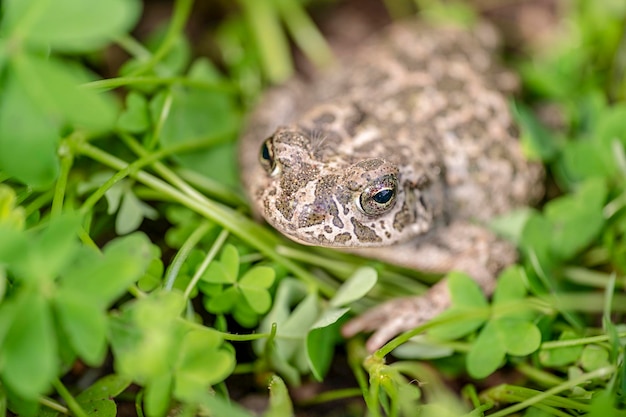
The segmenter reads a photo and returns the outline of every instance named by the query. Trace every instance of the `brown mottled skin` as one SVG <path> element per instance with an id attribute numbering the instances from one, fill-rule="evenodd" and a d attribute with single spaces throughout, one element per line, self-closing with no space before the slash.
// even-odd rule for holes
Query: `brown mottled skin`
<path id="1" fill-rule="evenodd" d="M 267 92 L 254 113 L 242 138 L 240 156 L 243 181 L 254 210 L 276 229 L 295 241 L 310 245 L 344 248 L 358 254 L 426 272 L 461 270 L 470 274 L 490 294 L 497 272 L 517 259 L 516 249 L 482 225 L 494 216 L 533 202 L 542 195 L 542 167 L 523 158 L 502 85 L 513 76 L 499 67 L 492 57 L 498 43 L 496 35 L 489 26 L 481 25 L 471 32 L 451 27 L 434 27 L 418 22 L 397 23 L 371 39 L 337 66 L 309 81 L 297 79 Z M 362 331 L 376 331 L 366 346 L 373 351 L 395 335 L 423 323 L 445 309 L 450 302 L 447 287 L 443 280 L 424 295 L 391 300 L 350 321 L 342 330 L 346 337 Z"/>

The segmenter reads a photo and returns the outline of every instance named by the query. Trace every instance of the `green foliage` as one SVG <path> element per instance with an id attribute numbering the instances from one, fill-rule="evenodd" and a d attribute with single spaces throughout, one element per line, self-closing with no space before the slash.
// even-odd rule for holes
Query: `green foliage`
<path id="1" fill-rule="evenodd" d="M 59 173 L 59 162 L 56 152 L 61 136 L 61 129 L 68 125 L 80 131 L 99 132 L 112 128 L 117 108 L 111 98 L 79 87 L 83 83 L 94 78 L 85 68 L 77 63 L 46 54 L 46 50 L 56 53 L 90 52 L 105 45 L 112 39 L 127 32 L 135 23 L 139 16 L 140 3 L 133 0 L 116 0 L 91 6 L 77 0 L 64 0 L 53 3 L 41 0 L 12 0 L 3 3 L 0 27 L 2 56 L 3 92 L 0 103 L 0 170 L 36 188 L 43 189 L 50 186 Z"/>
<path id="2" fill-rule="evenodd" d="M 240 266 L 239 253 L 234 245 L 226 245 L 223 250 L 219 261 L 213 261 L 202 275 L 200 289 L 206 294 L 205 305 L 208 312 L 220 314 L 232 313 L 234 318 L 238 320 L 240 324 L 252 327 L 258 322 L 258 316 L 267 312 L 271 306 L 271 296 L 268 290 L 275 281 L 275 272 L 272 268 L 265 266 L 257 266 L 253 267 L 240 276 L 239 271 Z"/>
<path id="3" fill-rule="evenodd" d="M 510 267 L 500 274 L 494 295 L 490 314 L 487 309 L 487 301 L 476 283 L 464 274 L 456 273 L 448 275 L 448 283 L 452 298 L 452 306 L 438 317 L 445 322 L 433 328 L 429 333 L 432 337 L 445 340 L 456 339 L 470 334 L 482 327 L 472 344 L 467 356 L 467 371 L 472 377 L 483 378 L 491 374 L 504 363 L 506 355 L 528 356 L 539 348 L 541 341 L 541 334 L 534 322 L 534 315 L 524 304 L 526 293 L 523 272 L 519 267 Z"/>
<path id="4" fill-rule="evenodd" d="M 371 289 L 376 282 L 376 273 L 373 269 L 365 267 L 358 270 L 340 287 L 335 296 L 326 304 L 317 293 L 308 293 L 307 288 L 302 282 L 288 278 L 281 281 L 277 289 L 272 308 L 262 321 L 259 328 L 263 333 L 272 331 L 273 337 L 267 340 L 261 339 L 254 345 L 257 353 L 266 357 L 268 362 L 291 384 L 299 384 L 302 374 L 312 373 L 315 378 L 321 380 L 329 369 L 333 349 L 338 338 L 338 325 L 349 309 L 342 306 L 360 298 Z M 271 327 L 276 326 L 275 334 Z"/>
<path id="5" fill-rule="evenodd" d="M 2 233 L 0 247 L 7 249 L 0 254 L 0 259 L 12 283 L 11 289 L 0 308 L 2 347 L 0 353 L 6 362 L 2 369 L 2 380 L 17 396 L 32 400 L 47 390 L 60 371 L 57 355 L 61 346 L 91 365 L 98 365 L 103 361 L 106 350 L 106 320 L 105 311 L 144 271 L 149 261 L 149 242 L 144 235 L 133 235 L 110 242 L 101 254 L 78 243 L 76 236 L 78 223 L 76 217 L 67 216 L 53 220 L 44 230 L 37 232 L 30 231 Z M 58 327 L 53 321 L 53 315 L 58 321 Z"/>
<path id="6" fill-rule="evenodd" d="M 402 272 L 377 263 L 376 270 L 351 257 L 296 250 L 250 219 L 239 186 L 234 141 L 248 107 L 267 81 L 282 82 L 294 72 L 290 44 L 318 66 L 332 61 L 329 48 L 302 5 L 316 2 L 243 0 L 213 7 L 228 15 L 206 29 L 185 30 L 194 1 L 172 1 L 172 19 L 157 26 L 148 18 L 140 40 L 130 35 L 142 13 L 138 0 L 6 0 L 0 3 L 0 414 L 115 416 L 120 403 L 131 401 L 148 417 L 166 415 L 174 406 L 181 414 L 246 417 L 252 414 L 230 401 L 225 383 L 234 372 L 250 373 L 270 387 L 267 416 L 289 416 L 301 405 L 292 401 L 289 388 L 311 379 L 326 382 L 340 338 L 339 329 L 353 307 L 358 311 L 389 294 L 404 294 L 416 284 Z M 623 273 L 626 269 L 626 123 L 623 26 L 626 10 L 623 0 L 576 0 L 563 8 L 565 22 L 545 49 L 516 57 L 525 93 L 513 106 L 526 152 L 547 165 L 550 198 L 539 208 L 516 211 L 494 221 L 494 228 L 517 243 L 522 253 L 520 264 L 503 271 L 491 303 L 468 277 L 455 273 L 448 276 L 453 306 L 441 316 L 395 342 L 423 333 L 393 352 L 401 360 L 385 364 L 384 349 L 366 358 L 361 338 L 348 341 L 345 353 L 359 385 L 358 389 L 329 391 L 312 401 L 363 395 L 367 412 L 355 401 L 358 415 L 514 415 L 538 416 L 559 415 L 623 415 L 626 388 L 625 327 L 611 321 L 624 312 Z M 464 2 L 385 0 L 392 15 L 407 15 L 417 3 L 425 19 L 473 24 L 478 14 Z M 471 384 L 463 390 L 464 402 L 438 379 L 435 368 L 450 376 L 468 374 L 465 380 L 480 379 L 481 392 Z M 548 127 L 539 115 L 546 104 L 558 114 L 559 128 Z M 85 389 L 77 363 L 101 377 Z M 229 328 L 259 326 L 248 334 L 230 334 Z M 208 49 L 220 55 L 215 62 L 200 56 Z M 433 359 L 429 368 L 410 358 Z M 110 351 L 114 370 L 102 364 Z M 315 265 L 314 274 L 294 259 Z M 110 54 L 112 43 L 126 54 Z"/>
<path id="7" fill-rule="evenodd" d="M 155 291 L 148 297 L 126 304 L 120 315 L 116 317 L 112 323 L 112 345 L 115 356 L 116 368 L 121 375 L 138 382 L 146 387 L 145 405 L 149 415 L 160 415 L 168 409 L 171 397 L 188 402 L 199 401 L 207 388 L 225 379 L 233 370 L 235 361 L 232 349 L 223 343 L 223 337 L 217 332 L 181 319 L 180 315 L 185 305 L 185 301 L 181 294 L 174 292 L 163 292 Z"/>
<path id="8" fill-rule="evenodd" d="M 104 377 L 95 382 L 88 388 L 76 396 L 76 401 L 86 413 L 88 416 L 97 417 L 113 417 L 117 415 L 117 406 L 113 399 L 123 392 L 132 383 L 129 379 L 113 374 Z"/>

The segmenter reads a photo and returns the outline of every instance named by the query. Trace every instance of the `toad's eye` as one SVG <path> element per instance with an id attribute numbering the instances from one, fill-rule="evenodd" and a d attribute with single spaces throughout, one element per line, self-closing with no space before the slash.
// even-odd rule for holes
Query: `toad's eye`
<path id="1" fill-rule="evenodd" d="M 369 216 L 374 216 L 382 214 L 388 211 L 394 206 L 396 199 L 398 184 L 397 179 L 395 175 L 385 175 L 371 182 L 359 196 L 359 204 L 362 211 Z"/>
<path id="2" fill-rule="evenodd" d="M 260 164 L 261 164 L 268 174 L 273 175 L 276 173 L 276 163 L 274 155 L 273 142 L 271 137 L 263 142 L 260 148 L 259 157 Z"/>

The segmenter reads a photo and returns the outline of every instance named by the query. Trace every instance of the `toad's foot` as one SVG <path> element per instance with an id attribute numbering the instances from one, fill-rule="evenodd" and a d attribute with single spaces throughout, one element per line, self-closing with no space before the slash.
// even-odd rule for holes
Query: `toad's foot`
<path id="1" fill-rule="evenodd" d="M 424 296 L 406 297 L 393 299 L 371 309 L 344 325 L 342 331 L 343 337 L 351 337 L 358 333 L 374 331 L 373 335 L 367 340 L 366 347 L 369 352 L 373 352 L 381 347 L 388 341 L 402 332 L 410 330 L 426 322 L 445 310 L 449 306 L 450 297 L 446 281 L 442 281 L 435 285 Z"/>
<path id="2" fill-rule="evenodd" d="M 468 273 L 480 286 L 487 295 L 492 294 L 495 284 L 495 278 L 501 269 L 515 262 L 517 254 L 512 244 L 499 238 L 486 228 L 463 221 L 457 221 L 439 230 L 437 234 L 418 244 L 411 242 L 396 247 L 368 249 L 366 254 L 384 260 L 389 256 L 396 260 L 403 259 L 402 266 L 430 272 L 445 272 L 456 270 Z M 343 327 L 342 332 L 346 338 L 363 331 L 376 331 L 366 344 L 368 351 L 373 352 L 399 333 L 415 328 L 444 311 L 450 305 L 450 296 L 446 279 L 434 285 L 425 295 L 391 300 L 350 321 Z"/>

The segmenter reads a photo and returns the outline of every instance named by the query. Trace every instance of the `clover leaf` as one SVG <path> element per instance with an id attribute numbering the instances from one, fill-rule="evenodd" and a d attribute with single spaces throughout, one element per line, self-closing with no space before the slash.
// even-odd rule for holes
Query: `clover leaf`
<path id="1" fill-rule="evenodd" d="M 518 310 L 502 309 L 502 313 L 498 313 L 498 307 L 508 307 L 513 303 L 522 301 L 526 294 L 523 271 L 520 267 L 514 266 L 503 271 L 499 277 L 492 304 L 494 311 L 491 318 L 480 332 L 476 340 L 473 344 L 467 356 L 467 370 L 472 377 L 481 378 L 489 375 L 501 365 L 507 354 L 518 356 L 528 355 L 537 350 L 541 342 L 541 335 L 540 331 L 533 321 L 533 316 L 529 310 Z"/>
<path id="2" fill-rule="evenodd" d="M 0 261 L 5 266 L 8 278 L 13 285 L 9 294 L 0 306 L 0 355 L 7 361 L 0 372 L 4 383 L 20 398 L 32 399 L 48 390 L 52 380 L 58 376 L 61 364 L 56 358 L 61 350 L 68 361 L 77 355 L 90 365 L 100 365 L 105 357 L 107 342 L 107 321 L 106 310 L 129 286 L 143 275 L 151 257 L 150 243 L 144 235 L 136 234 L 111 241 L 102 252 L 80 245 L 77 238 L 79 219 L 71 214 L 52 219 L 46 228 L 20 232 L 16 231 L 0 234 Z M 4 248 L 19 247 L 18 252 Z"/>
<path id="3" fill-rule="evenodd" d="M 115 355 L 115 365 L 118 373 L 146 387 L 145 405 L 149 415 L 160 415 L 167 408 L 170 396 L 185 401 L 197 401 L 210 386 L 222 381 L 233 372 L 235 361 L 233 350 L 225 344 L 221 335 L 215 331 L 181 319 L 180 315 L 185 305 L 185 300 L 181 293 L 174 291 L 155 291 L 148 296 L 124 305 L 122 313 L 112 321 L 112 344 Z"/>
<path id="4" fill-rule="evenodd" d="M 200 286 L 205 295 L 205 306 L 208 311 L 216 314 L 227 313 L 232 313 L 242 326 L 248 323 L 255 324 L 258 315 L 266 313 L 271 307 L 271 296 L 268 290 L 273 284 L 275 279 L 274 269 L 266 266 L 254 266 L 239 277 L 240 267 L 239 254 L 235 246 L 228 244 L 223 249 L 219 261 L 213 261 L 202 276 L 202 282 Z"/>

